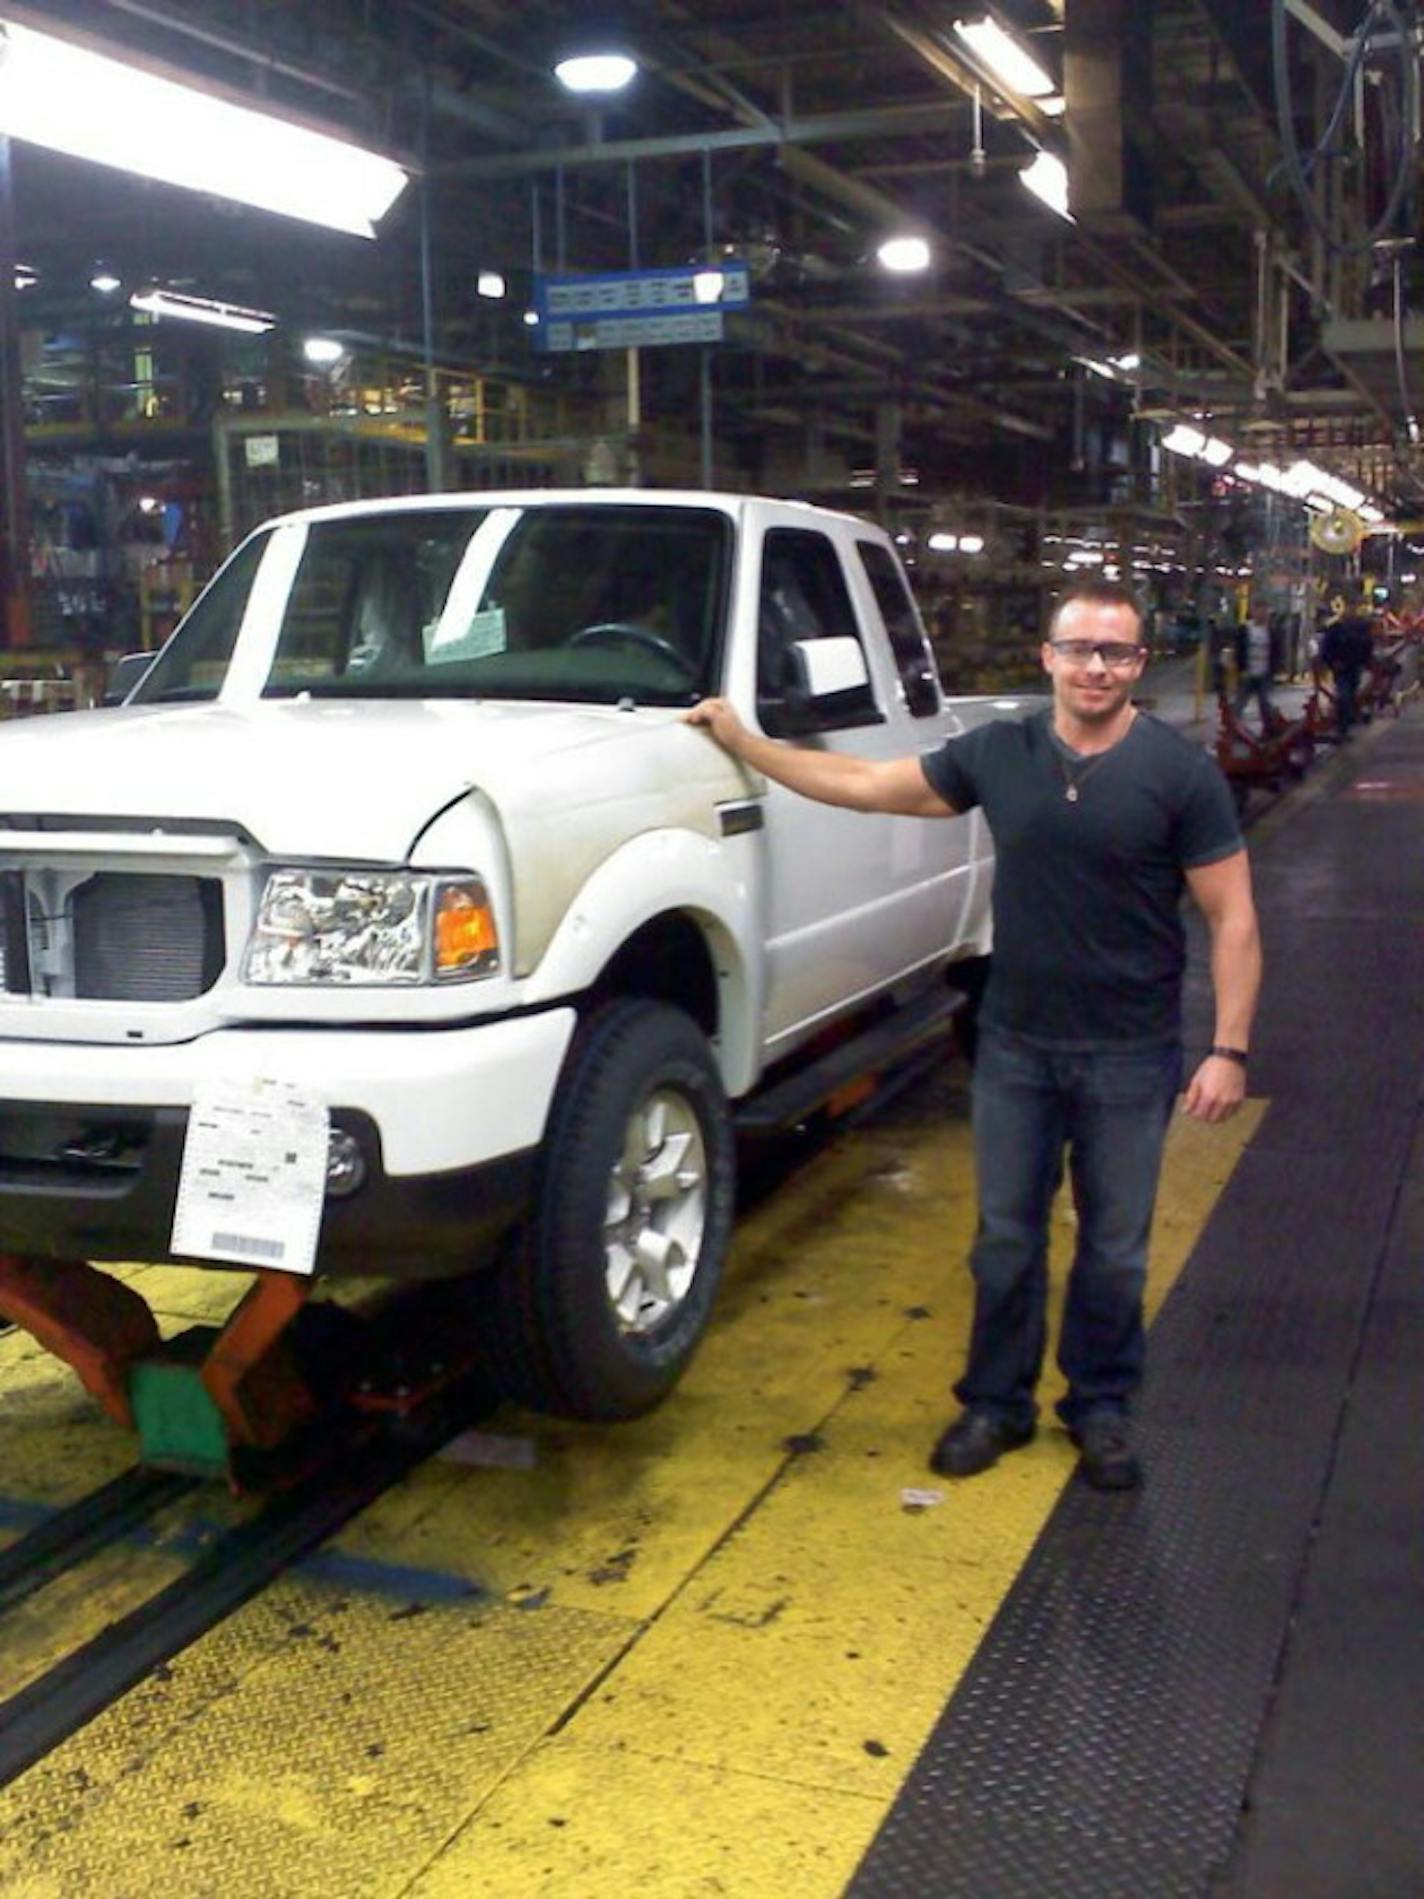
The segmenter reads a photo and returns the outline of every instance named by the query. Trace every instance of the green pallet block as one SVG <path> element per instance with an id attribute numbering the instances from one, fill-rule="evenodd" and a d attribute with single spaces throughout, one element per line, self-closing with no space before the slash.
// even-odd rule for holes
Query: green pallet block
<path id="1" fill-rule="evenodd" d="M 141 1446 L 142 1462 L 155 1467 L 201 1476 L 226 1476 L 232 1452 L 224 1419 L 201 1379 L 201 1365 L 218 1333 L 215 1327 L 196 1326 L 164 1343 L 160 1351 L 136 1362 L 128 1372 L 128 1388 Z"/>

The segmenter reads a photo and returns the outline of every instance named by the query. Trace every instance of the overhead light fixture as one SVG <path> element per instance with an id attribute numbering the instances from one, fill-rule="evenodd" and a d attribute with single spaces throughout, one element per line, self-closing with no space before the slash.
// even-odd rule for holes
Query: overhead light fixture
<path id="1" fill-rule="evenodd" d="M 1062 159 L 1052 152 L 1040 149 L 1031 163 L 1019 171 L 1020 182 L 1055 214 L 1070 222 L 1074 222 L 1069 206 L 1069 184 L 1067 168 Z"/>
<path id="2" fill-rule="evenodd" d="M 1282 478 L 1282 490 L 1298 499 L 1304 499 L 1312 493 L 1319 492 L 1326 478 L 1321 471 L 1308 461 L 1298 460 L 1287 469 Z"/>
<path id="3" fill-rule="evenodd" d="M 883 269 L 898 274 L 916 273 L 928 268 L 931 258 L 930 247 L 923 237 L 904 235 L 887 239 L 878 247 L 877 258 Z"/>
<path id="4" fill-rule="evenodd" d="M 122 281 L 114 272 L 106 267 L 100 266 L 94 272 L 90 279 L 90 288 L 103 295 L 112 295 L 122 288 Z"/>
<path id="5" fill-rule="evenodd" d="M 1359 510 L 1360 516 L 1365 522 L 1373 526 L 1379 525 L 1385 521 L 1384 511 L 1372 504 L 1367 504 Z"/>
<path id="6" fill-rule="evenodd" d="M 1058 93 L 1057 85 L 1024 45 L 989 14 L 974 19 L 954 21 L 954 31 L 991 73 L 1022 98 L 1039 99 Z"/>
<path id="7" fill-rule="evenodd" d="M 228 303 L 161 289 L 149 289 L 135 293 L 129 300 L 134 310 L 158 317 L 182 320 L 246 334 L 263 334 L 273 329 L 277 321 L 275 314 Z"/>
<path id="8" fill-rule="evenodd" d="M 538 326 L 541 319 L 537 310 L 530 308 L 524 311 L 522 319 L 525 326 L 532 328 Z"/>
<path id="9" fill-rule="evenodd" d="M 332 367 L 342 360 L 347 353 L 345 345 L 335 338 L 323 336 L 312 336 L 305 339 L 303 346 L 303 354 L 307 362 L 317 367 L 327 368 Z"/>
<path id="10" fill-rule="evenodd" d="M 724 271 L 709 268 L 694 272 L 692 282 L 694 299 L 700 305 L 706 306 L 715 304 L 721 300 L 725 292 L 726 280 Z"/>
<path id="11" fill-rule="evenodd" d="M 483 271 L 478 274 L 476 284 L 477 295 L 482 298 L 492 300 L 502 300 L 506 294 L 506 280 L 502 274 L 492 271 Z"/>
<path id="12" fill-rule="evenodd" d="M 15 290 L 23 290 L 33 287 L 38 280 L 38 271 L 32 266 L 18 262 L 14 268 L 13 282 Z"/>
<path id="13" fill-rule="evenodd" d="M 1235 453 L 1234 447 L 1230 443 L 1218 438 L 1207 438 L 1199 452 L 1200 458 L 1213 468 L 1222 468 L 1230 461 Z"/>
<path id="14" fill-rule="evenodd" d="M 576 54 L 561 60 L 554 67 L 555 77 L 568 91 L 581 95 L 611 94 L 624 90 L 636 76 L 639 69 L 636 61 L 626 54 L 614 52 Z"/>
<path id="15" fill-rule="evenodd" d="M 930 534 L 927 541 L 927 546 L 930 551 L 938 553 L 955 552 L 959 547 L 959 537 L 953 533 L 937 531 Z"/>
<path id="16" fill-rule="evenodd" d="M 1112 366 L 1123 373 L 1132 373 L 1141 367 L 1141 356 L 1136 352 L 1129 352 L 1110 359 Z"/>
<path id="17" fill-rule="evenodd" d="M 0 16 L 0 134 L 175 186 L 203 192 L 368 238 L 407 183 L 407 173 L 393 161 L 333 136 L 221 98 L 198 88 Z"/>
<path id="18" fill-rule="evenodd" d="M 984 536 L 972 533 L 960 536 L 959 548 L 960 552 L 972 555 L 981 553 L 985 545 Z"/>
<path id="19" fill-rule="evenodd" d="M 1194 457 L 1199 456 L 1206 445 L 1207 437 L 1203 432 L 1183 423 L 1179 423 L 1162 438 L 1162 447 L 1173 453 Z"/>

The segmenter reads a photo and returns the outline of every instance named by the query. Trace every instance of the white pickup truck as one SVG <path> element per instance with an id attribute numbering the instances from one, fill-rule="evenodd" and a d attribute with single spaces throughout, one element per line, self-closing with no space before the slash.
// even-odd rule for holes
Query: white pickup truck
<path id="1" fill-rule="evenodd" d="M 803 801 L 746 772 L 679 714 L 704 693 L 723 692 L 764 731 L 875 758 L 917 751 L 1013 703 L 947 702 L 889 537 L 863 520 L 798 504 L 719 494 L 600 491 L 451 496 L 328 507 L 272 521 L 239 546 L 122 706 L 6 726 L 0 741 L 0 1253 L 77 1260 L 170 1259 L 190 1109 L 216 1083 L 292 1082 L 323 1103 L 327 1166 L 316 1273 L 445 1276 L 485 1264 L 491 1319 L 525 1397 L 586 1418 L 632 1415 L 658 1401 L 680 1374 L 706 1324 L 732 1222 L 736 1132 L 802 1118 L 857 1067 L 873 1066 L 936 1026 L 954 962 L 974 970 L 989 948 L 990 849 L 979 817 L 934 823 L 848 814 Z M 280 1268 L 281 1246 L 227 1234 L 229 1264 Z"/>

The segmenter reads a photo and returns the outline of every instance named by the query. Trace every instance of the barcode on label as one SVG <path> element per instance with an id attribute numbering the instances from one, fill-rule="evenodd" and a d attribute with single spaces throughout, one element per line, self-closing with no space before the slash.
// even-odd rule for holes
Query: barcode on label
<path id="1" fill-rule="evenodd" d="M 285 1242 L 240 1234 L 213 1232 L 211 1244 L 216 1248 L 273 1260 L 280 1259 L 286 1252 Z"/>

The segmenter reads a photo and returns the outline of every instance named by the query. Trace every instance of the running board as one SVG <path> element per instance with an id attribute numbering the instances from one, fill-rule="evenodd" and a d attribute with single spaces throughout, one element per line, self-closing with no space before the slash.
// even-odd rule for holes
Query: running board
<path id="1" fill-rule="evenodd" d="M 793 1073 L 749 1098 L 736 1112 L 735 1125 L 740 1135 L 766 1137 L 789 1131 L 852 1082 L 893 1067 L 922 1052 L 952 1032 L 956 1017 L 968 1000 L 962 992 L 946 989 L 926 992 L 888 1019 L 874 1024 Z"/>

